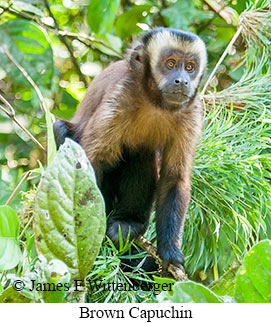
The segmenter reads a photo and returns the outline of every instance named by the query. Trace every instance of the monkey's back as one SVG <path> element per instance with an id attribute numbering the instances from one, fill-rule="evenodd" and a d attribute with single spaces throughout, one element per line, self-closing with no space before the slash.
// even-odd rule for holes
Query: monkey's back
<path id="1" fill-rule="evenodd" d="M 95 112 L 102 102 L 109 100 L 111 95 L 114 91 L 118 83 L 122 83 L 123 81 L 129 73 L 128 63 L 124 60 L 120 60 L 112 64 L 105 69 L 96 77 L 94 79 L 89 86 L 86 92 L 86 94 L 83 100 L 80 104 L 71 122 L 77 127 L 77 131 L 81 133 L 89 120 Z"/>

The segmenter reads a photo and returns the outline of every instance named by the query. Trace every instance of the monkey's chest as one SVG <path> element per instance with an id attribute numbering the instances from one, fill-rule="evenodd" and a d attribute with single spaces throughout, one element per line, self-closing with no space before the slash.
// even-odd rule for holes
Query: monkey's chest
<path id="1" fill-rule="evenodd" d="M 142 146 L 152 149 L 157 149 L 165 146 L 166 144 L 176 133 L 177 124 L 168 111 L 160 111 L 156 108 L 148 107 L 142 107 L 130 120 L 129 124 L 127 125 L 123 139 L 124 139 L 125 144 L 131 147 Z"/>

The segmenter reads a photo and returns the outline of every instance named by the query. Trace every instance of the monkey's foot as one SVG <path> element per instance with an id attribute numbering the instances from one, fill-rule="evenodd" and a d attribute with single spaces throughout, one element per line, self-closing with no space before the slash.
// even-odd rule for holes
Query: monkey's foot
<path id="1" fill-rule="evenodd" d="M 158 254 L 162 260 L 162 264 L 163 270 L 167 270 L 167 269 L 170 263 L 178 267 L 179 265 L 184 266 L 184 257 L 182 253 L 176 246 L 169 248 L 159 248 L 158 250 Z"/>

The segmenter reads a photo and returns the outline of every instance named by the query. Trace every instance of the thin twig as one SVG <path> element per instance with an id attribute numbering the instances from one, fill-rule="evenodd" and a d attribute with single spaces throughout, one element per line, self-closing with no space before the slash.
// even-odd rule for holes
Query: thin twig
<path id="1" fill-rule="evenodd" d="M 46 106 L 44 98 L 40 90 L 36 84 L 25 69 L 19 64 L 12 54 L 11 54 L 6 46 L 3 46 L 4 51 L 5 53 L 12 62 L 21 72 L 32 86 L 37 94 L 40 101 L 41 107 L 41 108 L 45 114 L 46 112 Z"/>
<path id="2" fill-rule="evenodd" d="M 86 88 L 87 86 L 88 88 L 88 83 L 86 78 L 81 71 L 79 64 L 76 58 L 75 58 L 73 50 L 71 45 L 67 40 L 65 36 L 59 35 L 60 40 L 61 40 L 69 52 L 71 56 L 71 59 L 80 78 L 83 82 Z M 50 6 L 47 0 L 43 0 L 46 8 L 48 11 L 51 18 L 52 18 L 57 29 L 58 31 L 60 28 L 60 27 L 58 22 L 51 10 Z"/>
<path id="3" fill-rule="evenodd" d="M 57 31 L 56 31 L 59 35 L 71 37 L 77 39 L 83 39 L 87 40 L 92 43 L 96 43 L 101 45 L 105 47 L 113 52 L 118 56 L 122 58 L 123 56 L 121 53 L 114 49 L 110 46 L 102 41 L 95 38 L 91 36 L 89 36 L 83 33 L 75 33 L 59 30 Z"/>
<path id="4" fill-rule="evenodd" d="M 201 96 L 205 96 L 204 95 L 208 86 L 213 78 L 214 75 L 226 56 L 229 52 L 232 46 L 236 40 L 239 36 L 242 31 L 243 27 L 244 26 L 240 25 L 232 39 L 223 53 L 216 65 L 209 77 L 201 93 Z"/>
<path id="5" fill-rule="evenodd" d="M 119 268 L 119 270 L 121 274 L 130 286 L 133 287 L 134 286 L 130 279 L 127 277 L 121 268 Z"/>
<path id="6" fill-rule="evenodd" d="M 29 171 L 25 173 L 25 174 L 19 183 L 10 196 L 5 205 L 9 205 L 9 204 L 12 200 L 22 185 L 27 179 L 32 172 L 32 170 L 29 170 Z"/>
<path id="7" fill-rule="evenodd" d="M 0 100 L 7 106 L 10 111 L 9 113 L 5 108 L 2 107 L 2 110 L 11 118 L 15 116 L 15 111 L 11 104 L 0 94 Z"/>
<path id="8" fill-rule="evenodd" d="M 38 140 L 26 129 L 20 121 L 16 118 L 14 109 L 6 99 L 0 94 L 0 100 L 8 107 L 10 111 L 9 111 L 6 109 L 1 105 L 0 104 L 0 109 L 15 123 L 29 136 L 32 141 L 36 144 L 45 152 L 46 152 L 46 150 Z"/>
<path id="9" fill-rule="evenodd" d="M 162 261 L 160 257 L 158 256 L 156 247 L 153 246 L 152 243 L 142 236 L 139 236 L 135 241 L 140 247 L 151 255 L 159 265 L 162 265 Z M 184 268 L 180 266 L 181 267 L 178 267 L 172 264 L 170 264 L 167 269 L 168 272 L 173 276 L 175 280 L 179 281 L 183 281 L 187 280 L 187 276 L 186 276 Z"/>

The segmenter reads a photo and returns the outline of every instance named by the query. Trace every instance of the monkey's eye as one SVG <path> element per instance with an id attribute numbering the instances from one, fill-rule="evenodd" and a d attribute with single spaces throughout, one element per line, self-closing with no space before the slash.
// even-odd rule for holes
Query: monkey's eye
<path id="1" fill-rule="evenodd" d="M 193 63 L 190 62 L 185 65 L 185 70 L 189 72 L 190 72 L 194 71 L 194 67 L 195 68 Z"/>
<path id="2" fill-rule="evenodd" d="M 166 62 L 166 66 L 170 69 L 171 69 L 175 68 L 176 64 L 176 61 L 172 59 L 170 59 Z"/>

